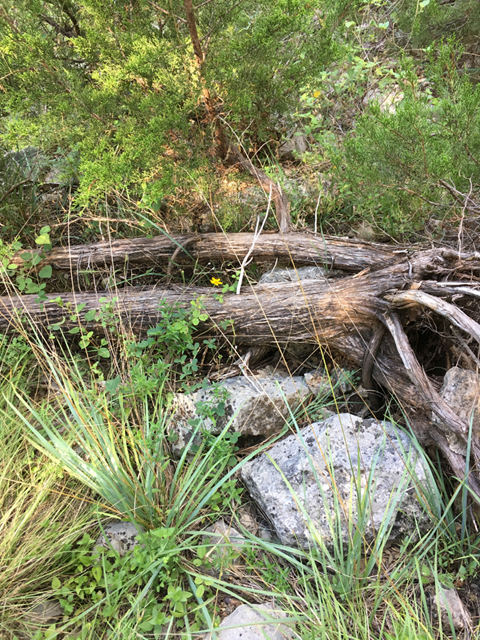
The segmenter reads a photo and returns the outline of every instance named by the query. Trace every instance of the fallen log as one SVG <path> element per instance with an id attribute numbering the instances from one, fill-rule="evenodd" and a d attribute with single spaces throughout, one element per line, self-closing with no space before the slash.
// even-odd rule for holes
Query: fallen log
<path id="1" fill-rule="evenodd" d="M 315 280 L 244 287 L 240 295 L 224 295 L 222 301 L 212 288 L 171 286 L 140 288 L 126 287 L 106 294 L 72 293 L 50 296 L 43 302 L 36 302 L 36 296 L 13 296 L 0 298 L 0 332 L 13 331 L 35 329 L 42 330 L 59 324 L 64 331 L 78 327 L 88 330 L 108 331 L 109 322 L 140 335 L 159 321 L 161 313 L 158 305 L 163 301 L 189 309 L 192 302 L 201 305 L 209 318 L 199 326 L 199 332 L 205 336 L 220 333 L 239 345 L 277 345 L 292 342 L 317 343 L 342 354 L 359 366 L 369 361 L 370 376 L 393 393 L 410 416 L 412 425 L 422 443 L 439 445 L 456 475 L 462 478 L 467 467 L 465 457 L 450 450 L 444 433 L 453 432 L 466 446 L 469 435 L 468 426 L 444 402 L 421 366 L 409 343 L 398 310 L 407 305 L 425 306 L 438 313 L 476 340 L 480 337 L 480 326 L 456 306 L 439 299 L 451 293 L 434 279 L 464 269 L 480 269 L 479 256 L 461 255 L 448 249 L 436 249 L 416 253 L 386 267 L 333 281 Z M 471 449 L 475 465 L 469 476 L 470 487 L 480 499 L 480 434 L 472 433 Z M 478 296 L 478 291 L 464 286 L 463 295 Z M 431 423 L 432 412 L 437 416 L 439 423 Z M 378 339 L 379 325 L 384 335 Z"/>
<path id="2" fill-rule="evenodd" d="M 55 269 L 74 272 L 83 269 L 121 267 L 139 265 L 164 265 L 172 262 L 179 266 L 192 266 L 197 262 L 241 262 L 250 249 L 254 237 L 252 233 L 212 234 L 168 236 L 164 235 L 148 238 L 137 238 L 116 240 L 52 249 L 36 267 L 38 270 L 49 264 Z M 358 272 L 366 268 L 377 269 L 406 260 L 411 251 L 401 247 L 392 248 L 381 244 L 358 242 L 345 239 L 322 237 L 308 234 L 290 233 L 286 234 L 262 234 L 256 242 L 251 257 L 266 262 L 278 261 L 298 265 L 315 265 L 352 272 Z M 19 252 L 10 262 L 20 267 L 24 263 Z M 30 253 L 40 255 L 41 249 Z"/>

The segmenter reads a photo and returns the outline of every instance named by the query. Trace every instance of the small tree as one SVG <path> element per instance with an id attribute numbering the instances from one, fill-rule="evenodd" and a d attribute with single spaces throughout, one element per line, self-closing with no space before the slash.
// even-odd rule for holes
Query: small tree
<path id="1" fill-rule="evenodd" d="M 143 202 L 154 203 L 184 180 L 178 165 L 195 174 L 214 153 L 239 164 L 258 177 L 266 190 L 272 189 L 278 212 L 282 205 L 282 193 L 227 137 L 227 129 L 236 134 L 247 127 L 261 142 L 270 140 L 279 118 L 295 107 L 299 88 L 311 79 L 340 49 L 334 37 L 336 23 L 351 3 L 346 0 L 207 0 L 194 7 L 191 0 L 79 0 L 1 0 L 0 7 L 1 136 L 9 148 L 32 144 L 67 155 L 80 179 L 78 201 L 84 203 L 118 186 L 143 186 Z M 282 212 L 285 229 L 288 211 Z M 204 135 L 211 129 L 216 135 Z"/>

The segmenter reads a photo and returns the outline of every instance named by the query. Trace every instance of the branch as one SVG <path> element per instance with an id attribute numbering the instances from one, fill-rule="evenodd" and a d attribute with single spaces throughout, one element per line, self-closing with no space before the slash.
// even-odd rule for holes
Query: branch
<path id="1" fill-rule="evenodd" d="M 417 289 L 410 289 L 412 290 L 398 292 L 392 295 L 386 296 L 386 299 L 396 306 L 401 307 L 412 303 L 427 307 L 446 318 L 453 324 L 473 337 L 480 343 L 480 325 L 457 307 L 440 298 L 435 297 Z"/>
<path id="2" fill-rule="evenodd" d="M 270 192 L 269 199 L 266 213 L 262 222 L 260 226 L 260 219 L 261 218 L 257 217 L 256 225 L 251 247 L 244 258 L 241 265 L 239 278 L 236 291 L 236 295 L 239 295 L 240 293 L 243 280 L 245 267 L 251 262 L 252 258 L 250 256 L 254 248 L 255 244 L 257 240 L 261 234 L 266 221 L 267 220 L 271 202 L 271 190 Z"/>
<path id="3" fill-rule="evenodd" d="M 405 333 L 398 316 L 392 312 L 384 315 L 385 322 L 392 336 L 407 373 L 416 390 L 423 396 L 424 401 L 447 429 L 452 432 L 466 445 L 468 438 L 469 430 L 468 426 L 450 407 L 435 389 L 417 359 Z M 473 443 L 472 447 L 477 464 L 480 459 L 480 450 L 477 444 Z"/>
<path id="4" fill-rule="evenodd" d="M 187 24 L 187 20 L 177 15 L 171 13 L 158 5 L 154 2 L 150 0 L 147 0 L 149 5 L 150 5 L 155 9 L 166 15 L 170 18 L 175 19 L 185 24 Z"/>
<path id="5" fill-rule="evenodd" d="M 75 37 L 78 35 L 73 27 L 69 28 L 60 25 L 52 18 L 43 14 L 40 14 L 40 18 L 45 22 L 54 28 L 57 34 L 60 34 L 68 38 Z"/>
<path id="6" fill-rule="evenodd" d="M 14 185 L 3 194 L 0 198 L 0 204 L 2 203 L 4 199 L 8 197 L 11 193 L 21 186 L 28 183 L 30 183 L 33 181 L 30 179 L 26 179 Z"/>

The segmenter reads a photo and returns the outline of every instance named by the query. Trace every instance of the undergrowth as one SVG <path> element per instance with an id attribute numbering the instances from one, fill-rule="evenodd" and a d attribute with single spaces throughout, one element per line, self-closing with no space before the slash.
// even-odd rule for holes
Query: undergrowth
<path id="1" fill-rule="evenodd" d="M 192 441 L 177 460 L 170 455 L 173 378 L 189 389 L 196 371 L 171 355 L 191 350 L 188 337 L 195 326 L 196 312 L 176 319 L 185 329 L 182 347 L 162 342 L 176 311 L 164 309 L 164 319 L 143 343 L 122 338 L 110 355 L 123 374 L 114 378 L 108 366 L 89 369 L 71 346 L 31 339 L 3 339 L 1 412 L 2 436 L 2 535 L 0 539 L 2 606 L 0 621 L 3 637 L 19 638 L 26 634 L 39 640 L 55 637 L 96 638 L 141 638 L 191 637 L 200 631 L 214 633 L 221 619 L 221 603 L 226 596 L 247 603 L 273 602 L 286 614 L 285 623 L 297 638 L 441 638 L 450 633 L 432 613 L 432 595 L 443 588 L 469 582 L 477 571 L 480 541 L 456 505 L 469 497 L 466 487 L 460 483 L 451 496 L 438 469 L 418 495 L 432 518 L 431 530 L 419 537 L 415 535 L 392 547 L 386 544 L 401 487 L 391 498 L 390 507 L 372 542 L 365 542 L 369 516 L 368 497 L 374 485 L 375 466 L 366 485 L 360 486 L 356 520 L 351 522 L 350 542 L 346 544 L 339 524 L 345 520 L 339 500 L 330 515 L 334 546 L 326 548 L 307 512 L 303 515 L 313 543 L 309 549 L 289 548 L 244 528 L 240 514 L 246 499 L 238 473 L 247 460 L 262 453 L 262 445 L 245 455 L 229 432 L 229 421 L 219 435 Z M 95 547 L 97 536 L 109 521 L 126 520 L 137 524 L 139 545 L 131 551 Z M 204 529 L 221 518 L 242 533 L 247 543 L 240 548 L 226 539 L 221 553 L 213 553 Z M 310 407 L 290 414 L 289 429 L 301 439 L 298 422 L 313 421 L 330 401 L 327 393 Z M 204 423 L 222 415 L 220 395 L 215 406 L 198 405 L 200 418 L 191 424 L 200 434 Z M 54 620 L 42 620 L 34 611 L 37 604 L 58 601 L 62 613 Z M 404 481 L 415 476 L 414 466 L 406 457 Z M 48 380 L 46 393 L 39 388 L 39 380 Z"/>

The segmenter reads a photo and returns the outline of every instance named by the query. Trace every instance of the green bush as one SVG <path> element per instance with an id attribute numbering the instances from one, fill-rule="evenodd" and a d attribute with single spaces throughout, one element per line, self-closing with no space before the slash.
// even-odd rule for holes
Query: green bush
<path id="1" fill-rule="evenodd" d="M 202 97 L 208 89 L 222 116 L 240 132 L 249 127 L 267 142 L 273 122 L 288 114 L 298 97 L 296 89 L 338 54 L 339 46 L 333 35 L 338 17 L 354 4 L 345 0 L 291 0 L 232 3 L 227 1 L 199 3 L 194 15 L 205 56 L 200 76 L 182 1 L 153 3 L 141 0 L 132 5 L 104 0 L 83 0 L 76 2 L 5 0 L 0 11 L 0 73 L 3 78 L 0 95 L 0 137 L 9 149 L 30 144 L 70 158 L 70 171 L 79 175 L 80 185 L 77 201 L 83 204 L 101 198 L 113 189 L 130 189 L 134 198 L 149 206 L 158 206 L 164 195 L 196 180 L 212 154 L 213 138 Z"/>
<path id="2" fill-rule="evenodd" d="M 405 60 L 402 76 L 404 96 L 395 109 L 383 110 L 378 103 L 372 103 L 358 119 L 355 127 L 340 146 L 332 153 L 336 181 L 346 198 L 351 200 L 360 216 L 372 219 L 388 232 L 397 235 L 420 229 L 431 214 L 442 219 L 461 211 L 463 202 L 458 202 L 440 181 L 446 181 L 461 193 L 475 193 L 480 187 L 480 87 L 475 87 L 466 76 L 461 73 L 457 63 L 462 51 L 451 41 L 442 46 L 434 58 L 432 50 L 425 74 L 429 84 L 420 87 L 415 69 L 411 61 Z"/>

